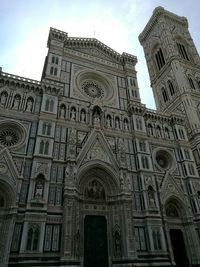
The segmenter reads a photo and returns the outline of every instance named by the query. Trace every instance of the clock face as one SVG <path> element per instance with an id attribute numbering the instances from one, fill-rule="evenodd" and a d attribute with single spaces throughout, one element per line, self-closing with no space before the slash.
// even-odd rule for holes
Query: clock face
<path id="1" fill-rule="evenodd" d="M 1 162 L 0 163 L 0 174 L 2 174 L 6 173 L 8 169 L 6 164 Z"/>

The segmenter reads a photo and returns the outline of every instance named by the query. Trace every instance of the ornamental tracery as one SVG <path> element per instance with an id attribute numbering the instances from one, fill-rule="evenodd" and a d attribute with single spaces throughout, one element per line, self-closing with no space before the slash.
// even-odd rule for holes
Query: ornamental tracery
<path id="1" fill-rule="evenodd" d="M 103 89 L 99 83 L 95 81 L 91 80 L 86 80 L 88 81 L 84 81 L 81 85 L 81 87 L 84 93 L 86 93 L 89 97 L 94 98 L 100 98 L 104 97 L 104 93 Z"/>
<path id="2" fill-rule="evenodd" d="M 0 144 L 7 147 L 13 147 L 22 143 L 24 143 L 23 142 L 25 138 L 25 130 L 22 125 L 17 124 L 19 123 L 9 121 L 5 121 L 0 123 Z"/>

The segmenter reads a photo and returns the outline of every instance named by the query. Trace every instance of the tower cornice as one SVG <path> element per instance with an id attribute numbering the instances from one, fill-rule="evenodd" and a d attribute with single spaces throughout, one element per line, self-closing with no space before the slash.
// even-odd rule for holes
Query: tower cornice
<path id="1" fill-rule="evenodd" d="M 172 20 L 174 20 L 180 24 L 187 27 L 188 29 L 188 22 L 186 17 L 180 16 L 177 15 L 171 12 L 164 9 L 164 8 L 160 6 L 156 8 L 155 8 L 151 17 L 144 29 L 139 36 L 139 40 L 141 44 L 144 42 L 152 30 L 153 28 L 157 23 L 158 19 L 159 19 L 162 17 L 166 17 Z"/>

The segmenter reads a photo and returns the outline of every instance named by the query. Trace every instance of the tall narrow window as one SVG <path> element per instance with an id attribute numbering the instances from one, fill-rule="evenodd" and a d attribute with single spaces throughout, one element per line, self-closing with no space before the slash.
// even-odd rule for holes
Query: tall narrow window
<path id="1" fill-rule="evenodd" d="M 50 69 L 50 74 L 53 75 L 54 69 L 52 66 Z"/>
<path id="2" fill-rule="evenodd" d="M 42 134 L 44 134 L 45 136 L 46 132 L 46 128 L 47 126 L 45 122 L 44 121 L 42 128 Z"/>
<path id="3" fill-rule="evenodd" d="M 59 58 L 57 57 L 56 56 L 55 64 L 58 64 L 59 62 Z"/>
<path id="4" fill-rule="evenodd" d="M 192 78 L 190 77 L 188 77 L 188 80 L 191 88 L 194 89 L 195 89 L 195 86 Z"/>
<path id="5" fill-rule="evenodd" d="M 153 230 L 152 234 L 153 238 L 154 249 L 157 250 L 161 250 L 162 248 L 161 244 L 160 231 L 158 230 Z"/>
<path id="6" fill-rule="evenodd" d="M 39 153 L 42 154 L 43 154 L 44 148 L 44 142 L 43 139 L 40 143 Z"/>
<path id="7" fill-rule="evenodd" d="M 162 93 L 164 101 L 165 102 L 169 101 L 168 100 L 168 96 L 166 91 L 164 87 L 162 89 Z"/>
<path id="8" fill-rule="evenodd" d="M 48 155 L 49 151 L 49 143 L 48 140 L 45 144 L 44 153 L 46 155 Z"/>
<path id="9" fill-rule="evenodd" d="M 51 124 L 49 123 L 47 127 L 47 135 L 50 135 L 51 133 Z"/>
<path id="10" fill-rule="evenodd" d="M 58 75 L 57 74 L 57 68 L 54 68 L 54 76 Z"/>
<path id="11" fill-rule="evenodd" d="M 38 227 L 33 227 L 29 229 L 28 234 L 27 244 L 26 249 L 30 251 L 34 251 L 38 250 L 39 237 L 40 233 Z"/>
<path id="12" fill-rule="evenodd" d="M 135 233 L 137 246 L 137 250 L 140 251 L 146 251 L 147 249 L 147 239 L 145 229 L 144 227 L 137 227 L 136 225 L 135 229 Z"/>
<path id="13" fill-rule="evenodd" d="M 57 224 L 59 225 L 54 224 L 56 225 L 51 224 L 47 224 L 46 227 L 44 241 L 44 251 L 47 252 L 58 252 L 60 247 L 60 239 L 61 225 Z"/>
<path id="14" fill-rule="evenodd" d="M 49 103 L 50 105 L 49 100 L 50 99 L 47 99 L 45 105 L 45 110 L 48 111 L 49 109 Z"/>
<path id="15" fill-rule="evenodd" d="M 155 55 L 155 57 L 159 71 L 165 64 L 165 60 L 163 54 L 162 49 L 160 48 Z"/>
<path id="16" fill-rule="evenodd" d="M 189 58 L 186 50 L 184 45 L 180 43 L 177 43 L 177 45 L 179 53 L 183 59 L 185 59 L 189 61 Z"/>
<path id="17" fill-rule="evenodd" d="M 54 101 L 52 99 L 50 102 L 50 111 L 53 112 L 54 105 Z"/>
<path id="18" fill-rule="evenodd" d="M 200 88 L 200 79 L 199 79 L 197 80 L 196 81 L 196 82 L 198 86 L 199 90 Z"/>
<path id="19" fill-rule="evenodd" d="M 55 62 L 55 56 L 52 56 L 52 64 L 56 63 Z"/>
<path id="20" fill-rule="evenodd" d="M 173 83 L 169 80 L 168 83 L 168 85 L 171 96 L 173 96 L 175 92 L 174 89 Z"/>
<path id="21" fill-rule="evenodd" d="M 11 251 L 14 252 L 18 252 L 19 250 L 21 238 L 23 224 L 20 223 L 16 223 L 14 229 L 13 237 L 12 240 Z"/>

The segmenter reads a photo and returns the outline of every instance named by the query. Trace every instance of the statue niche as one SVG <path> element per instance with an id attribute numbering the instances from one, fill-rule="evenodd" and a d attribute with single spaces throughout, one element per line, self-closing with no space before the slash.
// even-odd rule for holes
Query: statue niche
<path id="1" fill-rule="evenodd" d="M 89 182 L 87 187 L 85 189 L 84 193 L 85 199 L 92 200 L 105 200 L 105 191 L 102 185 L 96 180 L 93 180 Z"/>

